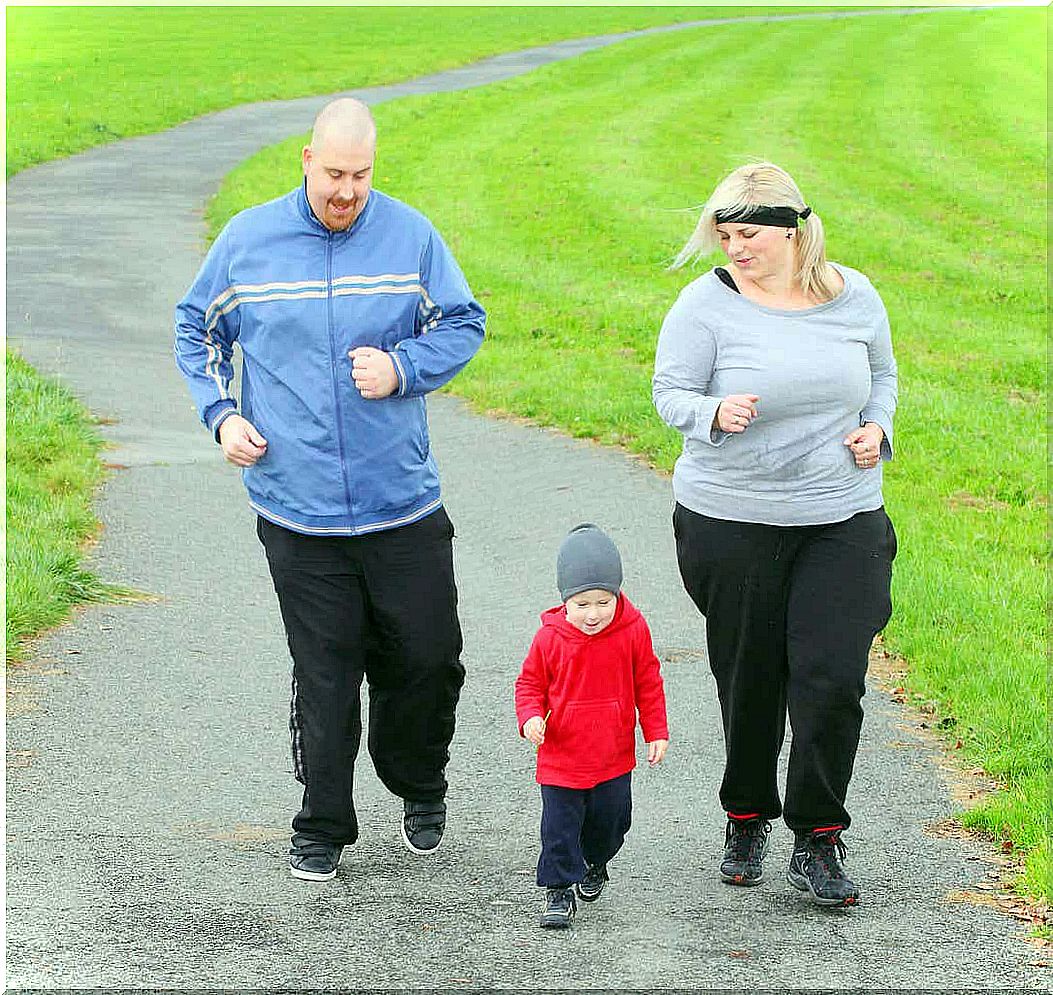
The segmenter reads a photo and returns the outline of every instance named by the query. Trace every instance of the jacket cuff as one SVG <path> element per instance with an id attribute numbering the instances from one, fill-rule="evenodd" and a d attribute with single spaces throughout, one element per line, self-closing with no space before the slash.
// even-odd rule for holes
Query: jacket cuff
<path id="1" fill-rule="evenodd" d="M 882 459 L 890 462 L 893 458 L 893 428 L 892 421 L 887 415 L 885 411 L 877 408 L 863 409 L 860 418 L 860 427 L 869 422 L 873 422 L 882 428 L 884 436 L 880 446 L 880 454 Z"/>
<path id="2" fill-rule="evenodd" d="M 388 354 L 392 361 L 398 381 L 396 395 L 402 397 L 409 393 L 415 380 L 413 368 L 406 353 L 397 346 Z"/>
<path id="3" fill-rule="evenodd" d="M 227 400 L 212 406 L 206 413 L 206 423 L 213 436 L 214 440 L 219 444 L 219 429 L 223 422 L 231 415 L 237 413 L 237 408 L 233 401 Z"/>
<path id="4" fill-rule="evenodd" d="M 714 447 L 718 447 L 724 444 L 730 436 L 730 433 L 725 432 L 715 425 L 716 414 L 722 399 L 706 398 L 700 405 L 699 416 L 702 422 L 699 433 L 700 438 Z"/>
<path id="5" fill-rule="evenodd" d="M 649 743 L 660 739 L 669 741 L 669 734 L 668 727 L 664 725 L 652 728 L 642 728 L 644 740 Z"/>

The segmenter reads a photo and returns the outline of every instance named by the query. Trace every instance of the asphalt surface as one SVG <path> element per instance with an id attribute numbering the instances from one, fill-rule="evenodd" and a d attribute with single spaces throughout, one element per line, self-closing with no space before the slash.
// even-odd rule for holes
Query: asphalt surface
<path id="1" fill-rule="evenodd" d="M 155 595 L 149 602 L 89 607 L 39 644 L 34 659 L 7 676 L 7 988 L 139 988 L 1049 989 L 1050 979 L 1017 921 L 954 895 L 983 889 L 990 871 L 982 846 L 929 833 L 955 810 L 936 755 L 892 701 L 873 686 L 849 803 L 854 813 L 848 868 L 863 890 L 863 905 L 840 913 L 814 909 L 783 880 L 792 837 L 780 824 L 773 833 L 768 879 L 754 890 L 723 886 L 717 878 L 724 823 L 717 799 L 723 747 L 714 688 L 705 663 L 703 623 L 681 589 L 674 560 L 669 481 L 621 454 L 531 427 L 479 418 L 451 397 L 430 400 L 432 436 L 453 521 L 468 675 L 451 753 L 448 837 L 432 859 L 410 855 L 399 838 L 400 803 L 381 788 L 364 754 L 357 767 L 362 839 L 345 853 L 339 878 L 323 886 L 292 880 L 285 865 L 289 820 L 299 801 L 286 738 L 289 662 L 275 599 L 238 477 L 200 426 L 171 356 L 171 312 L 203 257 L 202 205 L 226 173 L 257 148 L 303 131 L 328 97 L 237 107 L 149 137 L 127 140 L 21 173 L 7 183 L 8 340 L 40 369 L 59 376 L 102 418 L 115 465 L 98 503 L 105 531 L 90 560 L 99 575 Z M 554 552 L 566 529 L 584 519 L 607 527 L 623 551 L 626 590 L 649 619 L 666 678 L 673 743 L 663 766 L 635 774 L 635 822 L 604 897 L 562 935 L 538 929 L 539 894 L 533 882 L 539 810 L 532 751 L 517 737 L 510 690 L 541 611 L 554 603 Z M 413 93 L 480 85 L 617 39 L 601 37 L 504 56 L 465 69 L 357 94 L 373 103 Z"/>

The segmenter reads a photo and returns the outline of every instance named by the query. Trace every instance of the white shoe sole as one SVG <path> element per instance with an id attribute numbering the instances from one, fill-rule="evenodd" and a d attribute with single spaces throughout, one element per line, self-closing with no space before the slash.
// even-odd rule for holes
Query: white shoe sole
<path id="1" fill-rule="evenodd" d="M 434 848 L 427 850 L 420 849 L 414 846 L 407 835 L 404 821 L 400 823 L 400 829 L 403 840 L 407 848 L 414 854 L 424 856 L 429 856 L 435 853 L 440 847 L 444 837 L 440 837 L 439 843 Z"/>
<path id="2" fill-rule="evenodd" d="M 327 873 L 323 873 L 306 871 L 290 866 L 290 872 L 293 877 L 302 880 L 317 882 L 323 882 L 331 880 L 335 878 L 337 874 L 337 869 Z"/>
<path id="3" fill-rule="evenodd" d="M 602 887 L 594 892 L 584 891 L 579 884 L 576 888 L 577 895 L 580 900 L 589 903 L 594 902 L 599 899 L 606 889 L 606 886 Z"/>

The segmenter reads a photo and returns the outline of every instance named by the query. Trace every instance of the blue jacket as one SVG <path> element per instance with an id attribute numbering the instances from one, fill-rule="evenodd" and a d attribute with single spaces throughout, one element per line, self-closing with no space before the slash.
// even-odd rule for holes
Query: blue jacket
<path id="1" fill-rule="evenodd" d="M 448 382 L 473 356 L 484 338 L 485 313 L 474 298 L 456 262 L 431 223 L 415 209 L 372 189 L 365 208 L 347 232 L 331 232 L 315 218 L 302 187 L 286 196 L 239 213 L 223 228 L 176 313 L 175 354 L 204 424 L 214 433 L 239 404 L 231 395 L 233 343 L 238 342 L 243 358 L 240 411 L 268 441 L 265 455 L 242 475 L 253 508 L 266 519 L 303 534 L 356 535 L 412 523 L 441 505 L 438 471 L 430 451 L 424 395 Z M 398 376 L 398 391 L 384 399 L 363 399 L 353 383 L 348 352 L 361 345 L 389 352 Z"/>

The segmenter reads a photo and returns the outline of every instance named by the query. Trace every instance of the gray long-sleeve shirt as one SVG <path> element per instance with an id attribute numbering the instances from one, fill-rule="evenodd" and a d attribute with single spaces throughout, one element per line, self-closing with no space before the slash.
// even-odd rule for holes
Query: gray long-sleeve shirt
<path id="1" fill-rule="evenodd" d="M 858 513 L 883 506 L 881 466 L 860 470 L 843 439 L 867 420 L 883 428 L 882 460 L 892 458 L 893 418 L 897 397 L 897 375 L 887 314 L 879 295 L 864 274 L 837 264 L 846 286 L 834 300 L 803 310 L 783 310 L 762 306 L 729 288 L 711 271 L 686 286 L 664 321 L 658 342 L 652 388 L 655 407 L 664 421 L 681 432 L 685 442 L 673 474 L 674 498 L 690 510 L 714 518 L 777 525 L 809 525 L 842 521 Z M 729 434 L 712 427 L 719 401 L 731 394 L 756 394 L 758 416 L 743 433 Z"/>

